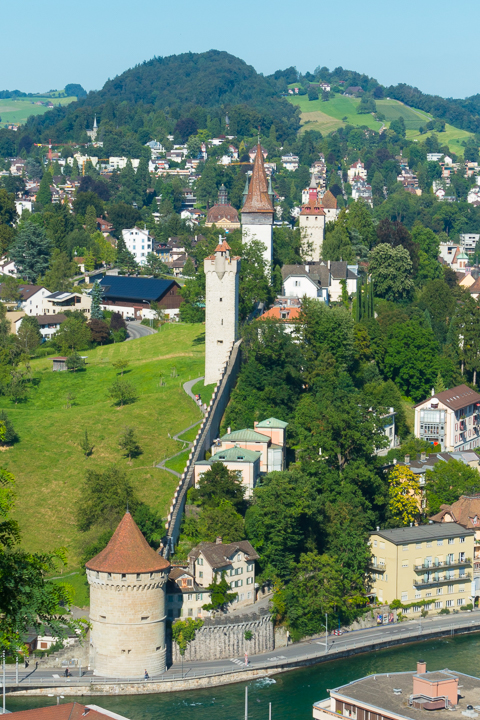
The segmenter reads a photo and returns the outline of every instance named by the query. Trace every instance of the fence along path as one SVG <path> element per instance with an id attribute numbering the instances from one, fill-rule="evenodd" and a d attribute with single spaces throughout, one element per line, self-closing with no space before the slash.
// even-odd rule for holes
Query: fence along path
<path id="1" fill-rule="evenodd" d="M 228 358 L 223 367 L 221 376 L 214 390 L 211 400 L 201 424 L 195 440 L 192 445 L 186 466 L 175 491 L 165 527 L 166 531 L 160 550 L 161 554 L 167 558 L 173 553 L 179 537 L 182 518 L 185 506 L 187 492 L 194 482 L 194 467 L 196 462 L 204 458 L 205 451 L 211 446 L 213 440 L 217 437 L 223 415 L 229 399 L 231 390 L 240 369 L 241 353 L 241 339 L 233 344 Z"/>

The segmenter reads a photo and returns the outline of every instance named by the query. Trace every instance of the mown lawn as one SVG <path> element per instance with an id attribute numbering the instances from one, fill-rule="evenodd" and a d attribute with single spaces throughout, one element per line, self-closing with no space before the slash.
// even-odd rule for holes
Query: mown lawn
<path id="1" fill-rule="evenodd" d="M 212 397 L 216 385 L 215 383 L 205 386 L 203 380 L 201 380 L 192 387 L 192 392 L 195 396 L 196 394 L 200 395 L 202 402 L 208 406 Z"/>
<path id="2" fill-rule="evenodd" d="M 189 456 L 190 450 L 188 449 L 179 455 L 171 460 L 165 463 L 165 466 L 172 470 L 173 470 L 181 474 L 184 470 Z"/>
<path id="3" fill-rule="evenodd" d="M 31 361 L 35 382 L 25 403 L 14 405 L 5 397 L 0 397 L 0 407 L 6 409 L 20 437 L 20 442 L 2 454 L 3 465 L 15 475 L 17 483 L 17 501 L 15 515 L 21 526 L 24 546 L 31 551 L 48 550 L 60 546 L 67 547 L 69 569 L 77 566 L 85 539 L 75 527 L 75 512 L 81 484 L 88 468 L 101 469 L 115 462 L 128 472 L 140 498 L 166 517 L 176 484 L 174 476 L 153 466 L 178 451 L 178 444 L 170 437 L 202 418 L 200 411 L 182 389 L 183 383 L 204 373 L 204 329 L 202 325 L 165 325 L 159 333 L 117 345 L 110 345 L 88 352 L 86 370 L 78 373 L 52 372 L 52 358 Z M 123 378 L 135 386 L 139 397 L 135 403 L 120 408 L 114 407 L 106 393 L 118 375 L 111 362 L 122 358 L 130 362 Z M 118 444 L 119 435 L 127 425 L 136 430 L 143 453 L 131 462 L 124 458 Z M 92 456 L 85 459 L 79 444 L 86 428 L 94 448 Z M 67 394 L 75 397 L 73 406 L 67 409 Z"/>

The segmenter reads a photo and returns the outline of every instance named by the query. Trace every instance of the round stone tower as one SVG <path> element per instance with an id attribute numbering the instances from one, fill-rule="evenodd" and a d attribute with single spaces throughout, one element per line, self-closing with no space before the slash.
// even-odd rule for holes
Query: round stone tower
<path id="1" fill-rule="evenodd" d="M 151 677 L 166 670 L 165 614 L 165 587 L 170 564 L 150 547 L 128 511 L 118 526 L 107 547 L 85 565 L 90 589 L 90 666 L 96 675 L 108 677 L 143 677 L 146 669 Z"/>

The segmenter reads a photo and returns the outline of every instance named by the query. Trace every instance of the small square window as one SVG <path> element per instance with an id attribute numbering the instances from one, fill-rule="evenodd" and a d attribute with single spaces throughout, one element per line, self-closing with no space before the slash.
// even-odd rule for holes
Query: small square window
<path id="1" fill-rule="evenodd" d="M 122 580 L 126 580 L 126 574 L 121 574 L 121 578 Z"/>

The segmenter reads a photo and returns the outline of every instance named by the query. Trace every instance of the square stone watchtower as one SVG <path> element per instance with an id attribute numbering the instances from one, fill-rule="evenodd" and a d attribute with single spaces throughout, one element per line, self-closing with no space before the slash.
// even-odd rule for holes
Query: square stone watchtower
<path id="1" fill-rule="evenodd" d="M 224 239 L 217 247 L 214 254 L 204 259 L 204 267 L 206 282 L 205 350 L 205 385 L 217 383 L 221 375 L 222 369 L 237 338 L 238 328 L 238 309 L 239 287 L 240 257 L 230 257 L 230 248 Z"/>

